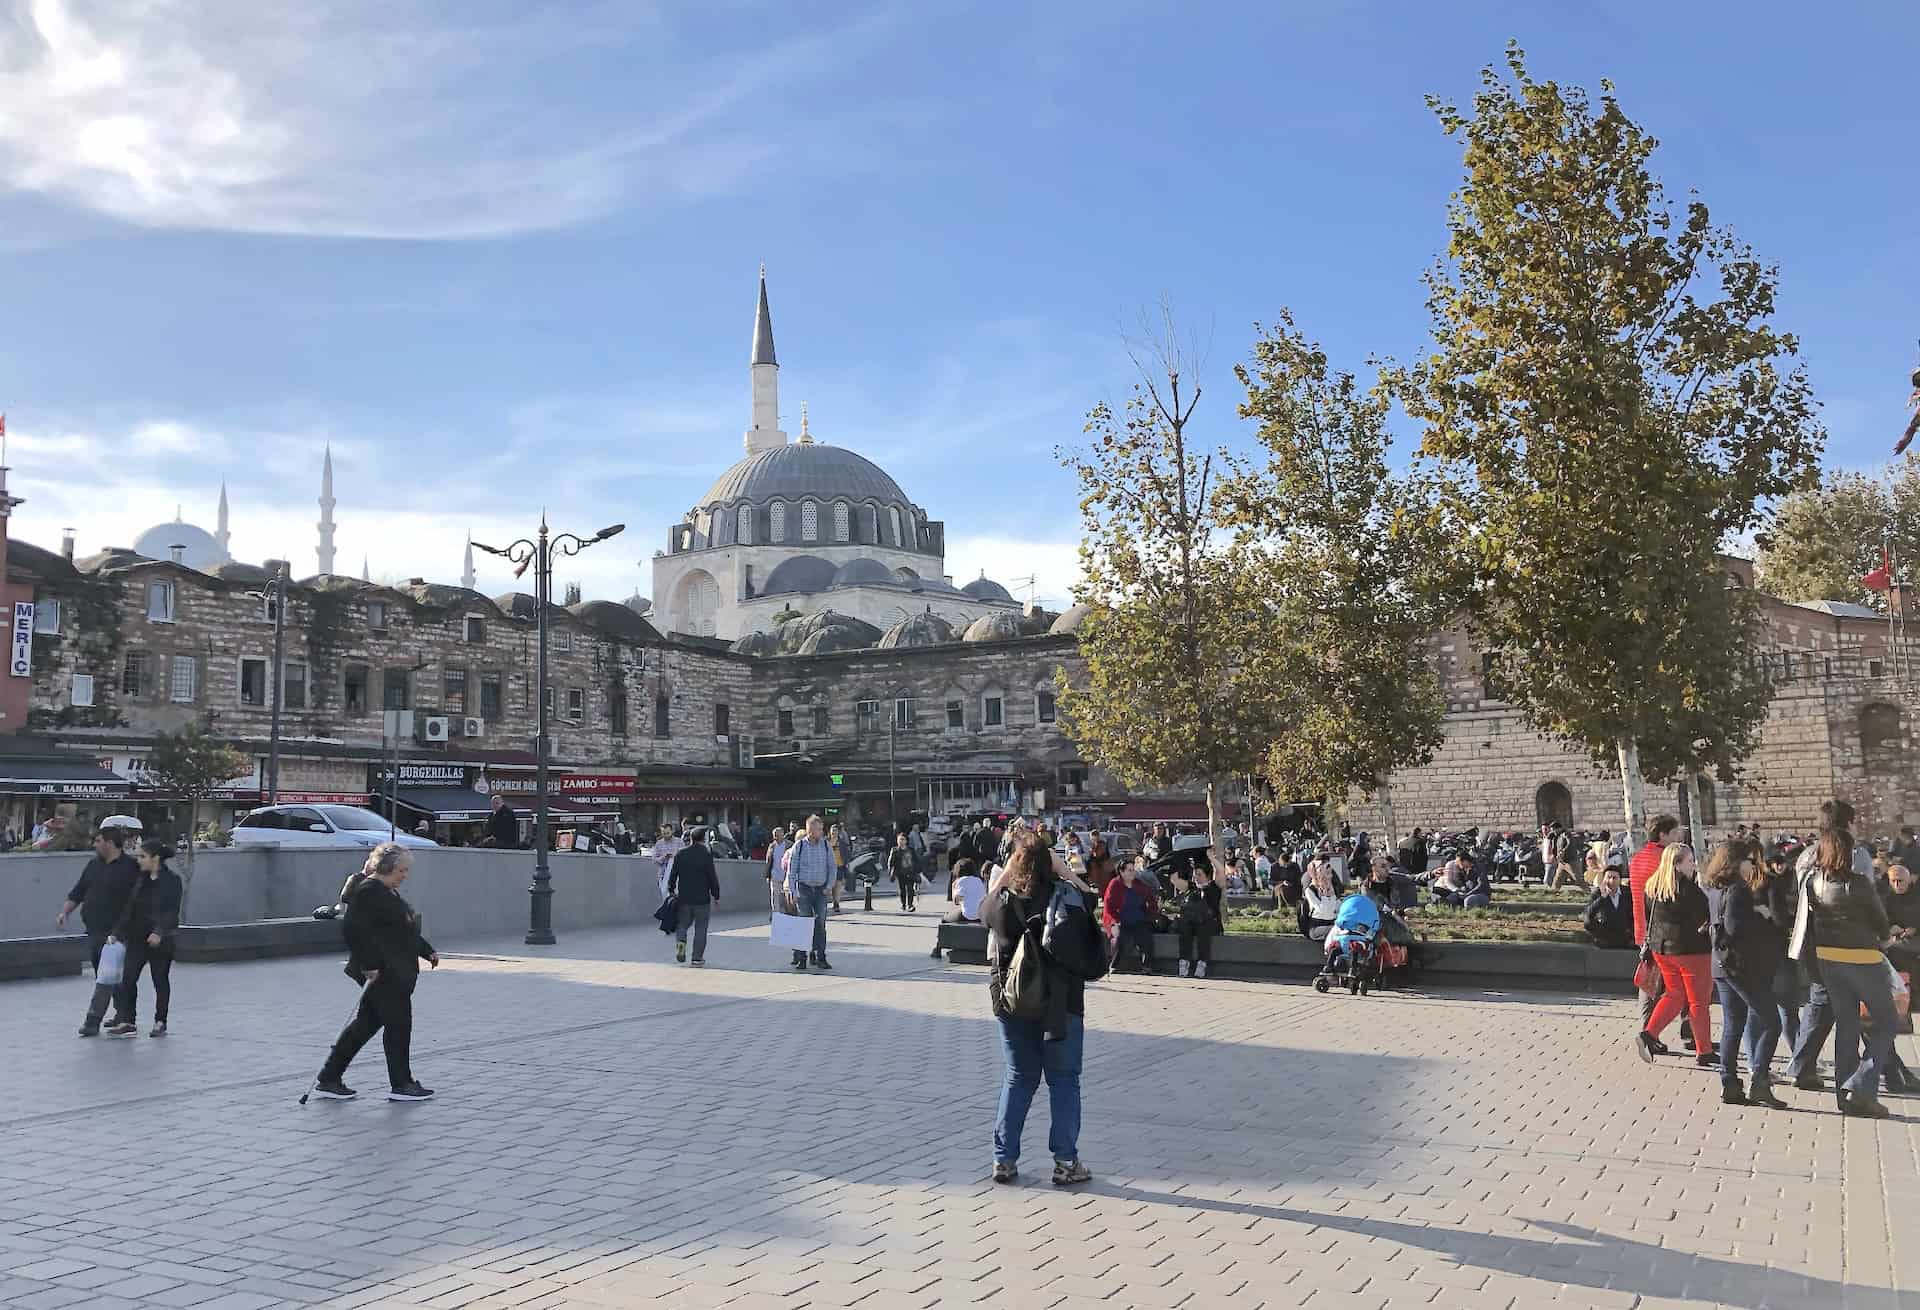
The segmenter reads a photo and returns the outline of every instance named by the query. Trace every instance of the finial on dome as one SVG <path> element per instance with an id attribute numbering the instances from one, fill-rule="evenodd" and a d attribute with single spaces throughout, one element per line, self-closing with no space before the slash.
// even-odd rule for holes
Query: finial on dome
<path id="1" fill-rule="evenodd" d="M 801 405 L 802 414 L 800 431 L 798 439 L 799 444 L 814 444 L 810 433 L 807 403 L 803 401 Z"/>

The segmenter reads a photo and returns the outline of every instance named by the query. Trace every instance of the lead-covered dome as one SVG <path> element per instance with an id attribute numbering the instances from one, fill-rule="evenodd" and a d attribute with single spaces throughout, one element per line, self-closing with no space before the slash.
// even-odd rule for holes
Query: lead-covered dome
<path id="1" fill-rule="evenodd" d="M 987 578 L 983 575 L 978 578 L 963 585 L 960 589 L 967 595 L 977 600 L 1012 603 L 1013 598 L 1006 588 Z"/>
<path id="2" fill-rule="evenodd" d="M 759 590 L 759 595 L 772 595 L 784 593 L 809 594 L 826 590 L 833 585 L 838 570 L 831 562 L 814 555 L 795 555 L 783 561 L 773 569 Z"/>
<path id="3" fill-rule="evenodd" d="M 905 584 L 882 562 L 868 558 L 859 558 L 848 562 L 840 567 L 834 577 L 832 585 L 836 587 L 867 585 L 900 586 Z"/>
<path id="4" fill-rule="evenodd" d="M 172 546 L 183 546 L 181 562 L 187 567 L 204 572 L 219 564 L 229 561 L 231 557 L 213 534 L 193 524 L 177 520 L 149 528 L 135 539 L 133 546 L 135 552 L 150 559 L 165 561 L 172 559 Z"/>
<path id="5" fill-rule="evenodd" d="M 929 612 L 904 617 L 884 633 L 877 644 L 880 649 L 911 648 L 950 643 L 956 639 L 953 628 L 942 618 Z"/>
<path id="6" fill-rule="evenodd" d="M 1022 617 L 1014 613 L 1002 612 L 984 615 L 974 620 L 966 629 L 962 639 L 970 643 L 1015 639 L 1027 635 Z"/>
<path id="7" fill-rule="evenodd" d="M 832 498 L 908 503 L 908 497 L 891 477 L 876 464 L 846 448 L 811 442 L 801 442 L 779 446 L 746 456 L 723 472 L 698 504 L 705 506 L 742 501 L 763 502 L 777 499 Z"/>

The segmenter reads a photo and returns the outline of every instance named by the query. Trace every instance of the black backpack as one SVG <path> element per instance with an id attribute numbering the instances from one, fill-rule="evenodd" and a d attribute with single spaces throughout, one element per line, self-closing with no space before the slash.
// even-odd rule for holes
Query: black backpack
<path id="1" fill-rule="evenodd" d="M 1001 989 L 1002 1006 L 1009 1017 L 1037 1021 L 1046 1018 L 1051 998 L 1050 962 L 1041 941 L 1040 919 L 1028 919 L 1008 967 Z"/>

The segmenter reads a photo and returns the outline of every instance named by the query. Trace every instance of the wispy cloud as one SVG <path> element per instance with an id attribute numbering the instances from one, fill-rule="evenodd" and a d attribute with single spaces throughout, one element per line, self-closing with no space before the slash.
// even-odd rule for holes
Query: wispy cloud
<path id="1" fill-rule="evenodd" d="M 29 0 L 10 17 L 0 17 L 0 185 L 138 225 L 285 234 L 407 238 L 475 238 L 562 227 L 602 216 L 625 202 L 733 189 L 766 144 L 732 133 L 732 116 L 870 49 L 892 21 L 882 15 L 753 50 L 693 51 L 652 5 L 588 4 L 565 16 L 494 0 L 318 0 L 298 9 L 239 0 Z M 618 93 L 596 98 L 572 93 L 576 83 L 620 69 Z"/>

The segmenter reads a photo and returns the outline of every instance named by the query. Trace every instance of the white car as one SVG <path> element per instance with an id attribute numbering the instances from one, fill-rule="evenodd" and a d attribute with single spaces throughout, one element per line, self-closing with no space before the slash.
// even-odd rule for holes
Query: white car
<path id="1" fill-rule="evenodd" d="M 389 839 L 390 825 L 387 818 L 361 807 L 339 804 L 285 804 L 254 809 L 236 824 L 231 837 L 235 847 L 273 847 L 307 849 L 330 848 L 370 848 Z M 438 842 L 402 831 L 393 832 L 391 839 L 408 848 L 437 848 Z"/>

